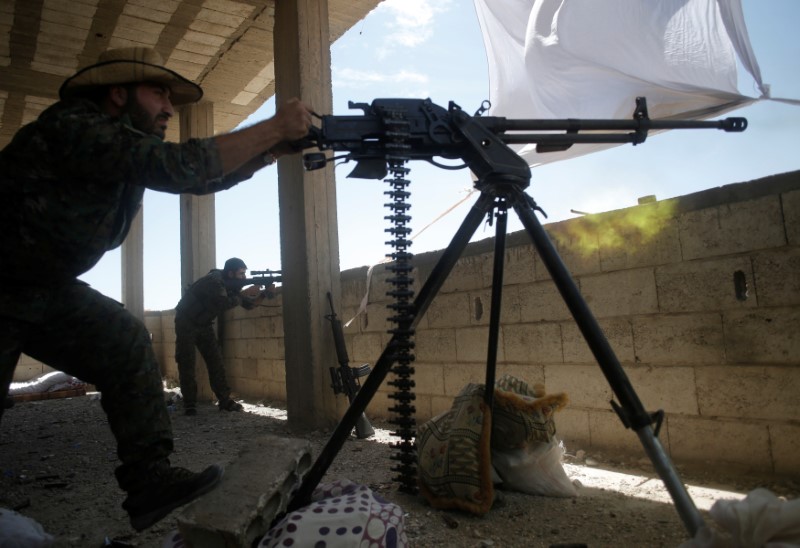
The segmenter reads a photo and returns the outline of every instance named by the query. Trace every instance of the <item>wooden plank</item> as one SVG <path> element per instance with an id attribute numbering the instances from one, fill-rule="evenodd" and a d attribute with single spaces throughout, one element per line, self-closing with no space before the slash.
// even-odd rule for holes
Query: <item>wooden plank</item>
<path id="1" fill-rule="evenodd" d="M 10 395 L 11 399 L 16 402 L 36 401 L 54 399 L 59 399 L 71 397 L 77 397 L 86 395 L 86 390 L 85 386 L 80 388 L 47 392 L 18 394 Z"/>

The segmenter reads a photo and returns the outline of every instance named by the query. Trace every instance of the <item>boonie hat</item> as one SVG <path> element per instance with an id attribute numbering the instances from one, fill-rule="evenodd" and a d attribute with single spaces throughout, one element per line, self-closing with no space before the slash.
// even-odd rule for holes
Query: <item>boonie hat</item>
<path id="1" fill-rule="evenodd" d="M 127 47 L 108 50 L 100 55 L 97 63 L 82 69 L 63 83 L 59 91 L 60 99 L 67 99 L 90 87 L 141 82 L 155 82 L 169 86 L 171 103 L 176 106 L 195 102 L 201 99 L 203 92 L 199 86 L 175 72 L 165 67 L 162 56 L 152 48 L 142 47 Z"/>

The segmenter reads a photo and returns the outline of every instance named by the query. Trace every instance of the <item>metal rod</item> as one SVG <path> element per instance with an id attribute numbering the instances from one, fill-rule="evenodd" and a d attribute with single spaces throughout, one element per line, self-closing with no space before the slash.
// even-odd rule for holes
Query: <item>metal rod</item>
<path id="1" fill-rule="evenodd" d="M 495 214 L 496 222 L 496 234 L 494 250 L 492 283 L 491 302 L 487 356 L 487 363 L 485 375 L 484 394 L 484 401 L 489 412 L 493 409 L 494 392 L 498 344 L 499 340 L 500 316 L 502 297 L 507 224 L 507 201 L 503 198 L 498 198 L 495 204 L 497 209 Z"/>

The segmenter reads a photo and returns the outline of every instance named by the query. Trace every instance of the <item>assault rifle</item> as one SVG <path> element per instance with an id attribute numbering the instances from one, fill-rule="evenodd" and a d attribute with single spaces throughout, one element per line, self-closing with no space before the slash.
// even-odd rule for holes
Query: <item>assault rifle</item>
<path id="1" fill-rule="evenodd" d="M 332 160 L 355 161 L 357 165 L 348 177 L 382 179 L 387 175 L 387 160 L 394 156 L 410 160 L 425 160 L 438 167 L 449 169 L 470 168 L 477 178 L 476 187 L 480 190 L 488 179 L 511 181 L 526 188 L 530 179 L 530 167 L 515 151 L 506 145 L 535 143 L 539 152 L 563 151 L 578 143 L 643 143 L 650 130 L 715 128 L 728 132 L 741 132 L 747 128 L 747 119 L 734 117 L 716 121 L 674 120 L 650 120 L 645 97 L 639 97 L 631 120 L 609 119 L 513 119 L 481 115 L 488 107 L 488 102 L 472 117 L 451 101 L 447 109 L 435 104 L 429 99 L 376 99 L 370 104 L 349 102 L 350 109 L 361 109 L 364 114 L 351 116 L 335 115 L 321 116 L 321 127 L 312 127 L 308 136 L 298 144 L 299 149 L 316 147 L 320 150 L 347 151 L 347 155 L 328 158 L 323 151 L 304 154 L 304 165 L 307 170 L 319 169 Z M 465 164 L 458 166 L 445 165 L 435 161 L 436 157 L 450 160 L 461 159 Z"/>
<path id="2" fill-rule="evenodd" d="M 232 279 L 225 279 L 224 281 L 226 288 L 240 290 L 247 286 L 254 285 L 266 288 L 262 291 L 262 295 L 268 298 L 274 297 L 277 291 L 267 289 L 276 283 L 282 283 L 282 271 L 264 270 L 262 271 L 251 271 L 252 277 L 240 279 L 236 278 Z"/>
<path id="3" fill-rule="evenodd" d="M 352 403 L 360 387 L 359 378 L 370 374 L 370 368 L 368 364 L 364 364 L 359 367 L 350 367 L 341 320 L 338 319 L 334 309 L 331 293 L 327 294 L 332 314 L 325 316 L 331 323 L 339 367 L 330 367 L 330 372 L 334 394 L 346 393 L 350 403 Z M 355 426 L 357 437 L 362 439 L 374 436 L 374 430 L 363 412 L 357 420 Z"/>

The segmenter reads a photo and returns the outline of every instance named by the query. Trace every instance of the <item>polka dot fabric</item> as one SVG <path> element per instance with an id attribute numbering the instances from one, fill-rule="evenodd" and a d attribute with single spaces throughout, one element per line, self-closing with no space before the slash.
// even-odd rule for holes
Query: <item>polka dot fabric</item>
<path id="1" fill-rule="evenodd" d="M 404 530 L 403 511 L 399 506 L 383 499 L 366 486 L 344 479 L 328 484 L 320 484 L 312 495 L 312 503 L 285 516 L 283 520 L 270 530 L 258 545 L 258 548 L 306 547 L 321 548 L 357 547 L 362 548 L 405 548 L 408 543 Z"/>

